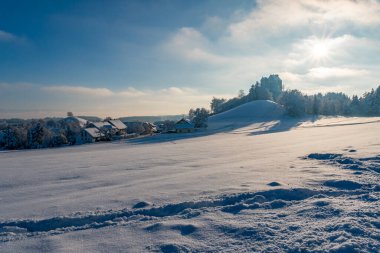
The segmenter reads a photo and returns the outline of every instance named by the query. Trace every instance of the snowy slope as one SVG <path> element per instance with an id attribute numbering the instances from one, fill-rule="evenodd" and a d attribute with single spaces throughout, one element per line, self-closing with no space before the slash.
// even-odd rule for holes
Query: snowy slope
<path id="1" fill-rule="evenodd" d="M 250 102 L 244 104 L 222 113 L 217 114 L 209 117 L 208 122 L 208 130 L 226 130 L 240 128 L 254 123 L 261 122 L 267 122 L 280 119 L 284 116 L 285 112 L 284 108 L 280 105 L 274 102 L 267 100 L 259 100 Z"/>
<path id="2" fill-rule="evenodd" d="M 380 135 L 380 118 L 325 118 L 311 122 L 295 122 L 279 114 L 280 119 L 252 121 L 240 128 L 193 138 L 180 138 L 170 139 L 173 135 L 150 137 L 140 142 L 134 141 L 87 145 L 67 148 L 0 153 L 0 252 L 227 252 L 231 251 L 302 252 L 377 252 L 380 247 L 380 225 L 379 221 L 380 199 Z M 226 122 L 228 114 L 210 121 Z M 277 131 L 273 131 L 271 124 L 277 125 Z"/>
<path id="3" fill-rule="evenodd" d="M 217 114 L 210 117 L 210 121 L 214 122 L 221 121 L 231 120 L 232 121 L 251 121 L 257 119 L 264 119 L 277 118 L 283 116 L 284 112 L 284 108 L 280 105 L 272 101 L 266 100 L 258 100 L 249 102 L 222 113 Z"/>

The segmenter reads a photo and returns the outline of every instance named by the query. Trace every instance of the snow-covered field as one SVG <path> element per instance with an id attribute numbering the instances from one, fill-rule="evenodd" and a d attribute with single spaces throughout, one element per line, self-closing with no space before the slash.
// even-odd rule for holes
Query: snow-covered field
<path id="1" fill-rule="evenodd" d="M 247 112 L 266 109 L 278 112 L 275 117 L 269 118 L 256 114 L 246 121 L 239 111 L 210 118 L 210 127 L 207 131 L 191 134 L 169 134 L 118 142 L 45 150 L 6 152 L 0 153 L 0 252 L 234 252 L 326 252 L 380 252 L 380 118 L 332 118 L 296 120 L 283 116 L 280 109 L 266 103 L 249 105 L 240 109 Z"/>

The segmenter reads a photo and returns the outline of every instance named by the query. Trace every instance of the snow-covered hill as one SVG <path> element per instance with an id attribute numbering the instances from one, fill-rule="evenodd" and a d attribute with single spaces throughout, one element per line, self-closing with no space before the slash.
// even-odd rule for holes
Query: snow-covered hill
<path id="1" fill-rule="evenodd" d="M 246 103 L 237 107 L 222 113 L 217 114 L 209 117 L 208 122 L 208 128 L 210 131 L 215 130 L 228 130 L 240 128 L 249 125 L 260 122 L 267 122 L 276 120 L 280 120 L 284 116 L 285 112 L 284 108 L 280 105 L 274 102 L 267 100 L 259 100 Z"/>
<path id="2" fill-rule="evenodd" d="M 378 252 L 380 245 L 380 225 L 379 221 L 380 199 L 380 118 L 329 118 L 297 124 L 278 113 L 279 119 L 266 119 L 251 121 L 242 128 L 233 128 L 233 134 L 229 131 L 222 131 L 215 134 L 161 142 L 156 141 L 156 137 L 148 138 L 143 142 L 118 142 L 57 149 L 10 152 L 0 152 L 0 252 L 232 252 Z M 217 115 L 212 120 L 222 122 L 227 118 L 237 118 L 239 114 L 229 112 Z M 275 128 L 275 121 L 281 131 L 271 131 Z M 263 101 L 268 108 L 273 105 Z M 255 103 L 244 106 L 255 107 Z M 243 111 L 245 107 L 235 109 Z"/>
<path id="3" fill-rule="evenodd" d="M 225 121 L 255 121 L 258 119 L 270 119 L 277 118 L 283 116 L 284 112 L 284 108 L 280 105 L 272 101 L 266 100 L 257 100 L 255 101 L 249 102 L 241 105 L 225 112 L 220 113 L 210 117 L 210 121 L 214 122 Z"/>

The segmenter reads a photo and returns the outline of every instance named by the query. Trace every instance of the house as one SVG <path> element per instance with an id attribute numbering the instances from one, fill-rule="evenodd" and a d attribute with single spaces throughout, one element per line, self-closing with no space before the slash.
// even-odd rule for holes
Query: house
<path id="1" fill-rule="evenodd" d="M 82 118 L 77 117 L 73 116 L 69 116 L 64 119 L 64 122 L 69 124 L 72 123 L 77 125 L 82 128 L 85 127 L 88 122 L 88 121 Z"/>
<path id="2" fill-rule="evenodd" d="M 133 122 L 124 122 L 124 123 L 127 127 L 127 133 L 130 134 L 138 134 L 138 135 L 142 134 L 145 130 L 144 125 L 143 127 L 143 122 L 137 121 Z"/>
<path id="3" fill-rule="evenodd" d="M 146 130 L 146 134 L 152 134 L 157 132 L 157 126 L 155 124 L 148 122 L 146 122 L 145 121 L 144 126 Z"/>
<path id="4" fill-rule="evenodd" d="M 125 134 L 127 130 L 127 126 L 122 122 L 119 120 L 108 120 L 109 125 L 110 124 L 117 129 L 117 133 L 115 134 L 120 135 L 121 135 Z"/>
<path id="5" fill-rule="evenodd" d="M 98 129 L 94 127 L 90 127 L 82 130 L 80 134 L 80 143 L 91 143 L 99 141 L 103 138 L 104 138 L 104 134 Z"/>
<path id="6" fill-rule="evenodd" d="M 127 133 L 129 134 L 133 134 L 133 133 L 141 135 L 146 135 L 151 134 L 156 131 L 156 127 L 154 124 L 147 122 L 141 122 L 137 121 L 139 122 L 124 122 L 125 125 L 127 125 Z"/>
<path id="7" fill-rule="evenodd" d="M 88 127 L 94 127 L 100 130 L 105 129 L 115 129 L 115 127 L 109 123 L 107 122 L 90 122 L 88 125 Z"/>
<path id="8" fill-rule="evenodd" d="M 117 128 L 109 123 L 104 121 L 102 122 L 92 122 L 87 125 L 89 127 L 93 127 L 97 128 L 100 131 L 104 133 L 109 132 L 116 132 Z"/>
<path id="9" fill-rule="evenodd" d="M 102 121 L 104 122 L 92 122 L 87 125 L 88 128 L 94 128 L 98 129 L 99 132 L 102 133 L 101 140 L 111 140 L 116 133 L 117 132 L 117 128 L 116 128 L 112 125 L 110 123 L 106 122 Z"/>
<path id="10" fill-rule="evenodd" d="M 175 123 L 175 124 L 174 128 L 176 133 L 188 133 L 193 132 L 195 131 L 195 127 L 193 123 L 191 123 L 191 121 L 187 119 L 182 118 L 182 119 Z"/>

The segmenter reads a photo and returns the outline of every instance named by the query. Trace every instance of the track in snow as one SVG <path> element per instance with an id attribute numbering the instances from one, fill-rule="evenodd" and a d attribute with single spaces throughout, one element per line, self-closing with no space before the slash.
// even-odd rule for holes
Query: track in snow
<path id="1" fill-rule="evenodd" d="M 133 209 L 112 210 L 104 212 L 98 212 L 38 220 L 23 220 L 5 221 L 0 224 L 0 242 L 19 240 L 27 237 L 44 236 L 66 233 L 73 231 L 101 228 L 111 226 L 128 226 L 129 222 L 136 221 L 149 233 L 154 233 L 164 230 L 178 231 L 182 236 L 190 236 L 197 233 L 201 229 L 192 223 L 192 220 L 211 212 L 221 215 L 231 215 L 236 218 L 263 214 L 267 210 L 276 214 L 284 219 L 294 216 L 300 219 L 310 218 L 318 220 L 326 220 L 334 218 L 342 219 L 341 224 L 323 224 L 324 232 L 333 234 L 342 231 L 357 237 L 356 245 L 346 246 L 347 250 L 353 250 L 360 246 L 368 250 L 380 246 L 380 228 L 378 208 L 380 204 L 379 197 L 380 188 L 379 179 L 380 156 L 361 158 L 354 158 L 333 153 L 314 153 L 301 158 L 312 161 L 316 161 L 324 165 L 335 166 L 352 171 L 362 178 L 357 181 L 345 179 L 330 179 L 320 183 L 319 188 L 309 189 L 305 188 L 281 189 L 281 185 L 276 182 L 268 184 L 276 188 L 271 190 L 224 195 L 197 201 L 189 202 L 175 203 L 159 207 L 153 206 L 148 203 L 142 202 L 136 204 Z M 224 224 L 219 224 L 212 228 L 221 231 L 225 236 L 240 240 L 257 240 L 269 243 L 272 236 L 281 236 L 267 228 L 233 226 Z M 364 202 L 366 209 L 363 213 L 352 212 L 342 215 L 343 211 L 333 205 L 336 200 L 343 201 Z M 188 249 L 186 245 L 166 244 L 151 247 L 168 253 L 173 249 L 198 251 L 194 248 Z M 302 225 L 290 225 L 296 218 L 293 217 L 289 223 L 287 229 L 290 234 L 295 233 L 302 228 Z M 182 223 L 165 225 L 166 221 L 171 218 L 182 221 Z M 345 222 L 348 218 L 361 220 L 361 224 L 353 222 Z M 296 214 L 289 214 L 290 210 L 297 210 Z M 334 241 L 339 237 L 330 239 Z M 255 214 L 249 212 L 260 212 Z M 365 242 L 364 246 L 360 244 Z"/>

